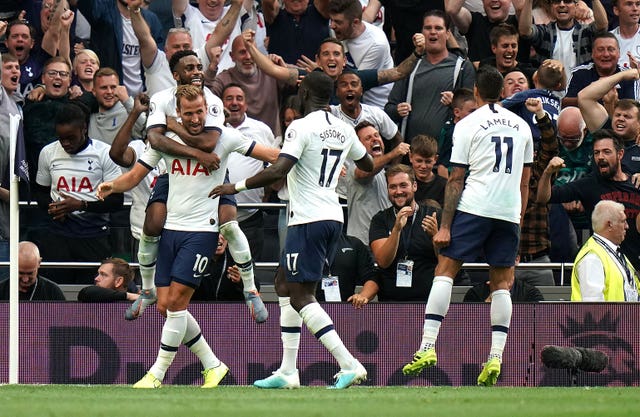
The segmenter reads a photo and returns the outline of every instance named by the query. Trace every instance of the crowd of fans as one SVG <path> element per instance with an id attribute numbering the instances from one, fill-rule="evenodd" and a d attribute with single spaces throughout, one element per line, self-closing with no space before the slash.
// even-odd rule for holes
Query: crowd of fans
<path id="1" fill-rule="evenodd" d="M 640 203 L 635 174 L 639 172 L 640 94 L 636 59 L 640 56 L 640 0 L 476 0 L 412 1 L 374 0 L 260 0 L 84 0 L 0 1 L 0 33 L 3 37 L 0 106 L 0 259 L 8 260 L 8 188 L 9 116 L 20 113 L 31 181 L 21 183 L 20 200 L 39 204 L 21 208 L 21 239 L 35 242 L 44 261 L 99 261 L 122 254 L 112 230 L 126 228 L 130 245 L 123 257 L 136 261 L 147 201 L 157 175 L 177 167 L 159 167 L 133 191 L 99 200 L 95 194 L 98 184 L 115 179 L 144 152 L 145 140 L 153 141 L 154 94 L 180 83 L 205 86 L 221 99 L 225 109 L 210 106 L 209 110 L 248 138 L 271 148 L 281 146 L 288 125 L 302 114 L 295 92 L 301 78 L 311 71 L 323 71 L 336 82 L 330 112 L 352 125 L 375 162 L 374 172 L 366 173 L 353 166 L 341 167 L 338 193 L 347 206 L 345 232 L 360 242 L 341 245 L 343 253 L 362 244 L 373 252 L 357 256 L 365 263 L 351 272 L 374 267 L 375 273 L 343 280 L 349 288 L 330 289 L 329 281 L 319 291 L 320 298 L 347 301 L 357 284 L 367 284 L 364 298 L 398 301 L 423 300 L 428 296 L 437 259 L 430 239 L 438 230 L 456 124 L 476 109 L 473 89 L 476 69 L 488 64 L 504 75 L 503 106 L 521 116 L 532 129 L 536 152 L 530 183 L 527 210 L 521 225 L 520 263 L 572 262 L 591 226 L 591 215 L 599 199 L 622 202 L 629 227 L 621 247 L 634 269 L 640 266 L 640 235 L 635 225 Z M 243 209 L 237 211 L 240 226 L 248 238 L 254 259 L 264 259 L 265 242 L 277 242 L 285 230 L 287 210 L 281 210 L 279 231 L 266 230 L 263 210 Z M 551 270 L 517 270 L 515 293 L 524 301 L 542 298 L 531 285 L 554 285 L 558 281 Z M 240 203 L 287 202 L 287 183 L 260 190 L 245 191 L 235 196 Z M 224 261 L 214 275 L 224 282 L 231 300 L 242 292 L 232 259 L 223 249 L 215 257 Z M 59 284 L 92 284 L 96 269 L 50 270 L 46 275 Z M 236 155 L 229 165 L 231 183 L 250 177 L 264 168 L 264 164 Z M 466 299 L 486 300 L 486 273 L 462 273 L 455 282 L 479 285 Z M 617 141 L 613 156 L 593 152 L 602 128 Z M 198 150 L 196 167 L 179 167 L 194 175 L 213 166 L 215 161 Z M 219 299 L 220 285 L 211 285 L 212 296 L 201 290 L 200 299 Z M 125 299 L 130 278 L 127 274 L 115 290 Z M 183 51 L 195 51 L 196 64 L 185 65 Z M 410 283 L 401 281 L 401 270 L 413 269 Z M 610 175 L 619 164 L 621 175 Z M 169 119 L 166 128 L 178 128 Z"/>

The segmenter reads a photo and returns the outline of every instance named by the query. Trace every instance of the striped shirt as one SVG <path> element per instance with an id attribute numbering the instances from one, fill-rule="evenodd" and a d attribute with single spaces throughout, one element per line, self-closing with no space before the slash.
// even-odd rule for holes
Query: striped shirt
<path id="1" fill-rule="evenodd" d="M 555 21 L 544 25 L 539 24 L 532 27 L 531 42 L 532 45 L 540 56 L 541 60 L 552 58 L 555 46 L 558 39 L 558 28 Z M 580 65 L 591 60 L 592 43 L 595 31 L 597 31 L 594 23 L 587 25 L 582 25 L 576 22 L 572 32 L 573 48 L 576 58 L 576 65 Z"/>

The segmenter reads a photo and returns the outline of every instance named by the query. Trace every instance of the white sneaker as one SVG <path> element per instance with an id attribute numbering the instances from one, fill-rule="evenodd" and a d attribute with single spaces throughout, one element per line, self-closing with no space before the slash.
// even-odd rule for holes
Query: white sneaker
<path id="1" fill-rule="evenodd" d="M 335 385 L 327 387 L 330 389 L 345 389 L 350 387 L 350 386 L 359 384 L 367 380 L 367 371 L 358 360 L 356 365 L 357 366 L 353 369 L 342 370 L 333 377 L 336 379 Z"/>
<path id="2" fill-rule="evenodd" d="M 294 389 L 300 387 L 299 374 L 298 369 L 293 373 L 289 375 L 284 374 L 278 370 L 274 371 L 272 375 L 264 379 L 260 380 L 256 380 L 253 385 L 256 387 L 266 389 Z"/>

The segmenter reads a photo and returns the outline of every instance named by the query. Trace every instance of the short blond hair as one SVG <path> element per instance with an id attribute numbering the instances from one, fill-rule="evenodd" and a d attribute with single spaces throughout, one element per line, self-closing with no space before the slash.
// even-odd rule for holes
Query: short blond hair
<path id="1" fill-rule="evenodd" d="M 100 60 L 96 53 L 93 50 L 89 49 L 83 49 L 78 52 L 74 58 L 73 62 L 73 66 L 75 69 L 75 67 L 78 62 L 81 55 L 88 55 L 88 56 L 96 61 L 98 66 L 100 67 Z"/>

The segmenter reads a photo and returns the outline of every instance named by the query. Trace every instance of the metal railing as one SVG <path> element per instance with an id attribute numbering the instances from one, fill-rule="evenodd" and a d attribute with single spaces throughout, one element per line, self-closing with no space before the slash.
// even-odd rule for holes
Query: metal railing
<path id="1" fill-rule="evenodd" d="M 550 269 L 560 271 L 560 286 L 564 285 L 565 279 L 565 270 L 573 268 L 573 263 L 563 263 L 522 263 L 517 265 L 515 269 L 531 269 L 535 270 Z M 42 262 L 42 267 L 63 268 L 74 268 L 99 267 L 100 262 Z M 238 209 L 251 209 L 255 208 L 262 209 L 286 209 L 287 203 L 237 203 Z M 254 266 L 258 269 L 275 271 L 278 265 L 278 261 L 272 262 L 256 262 Z M 485 263 L 465 263 L 461 268 L 467 270 L 488 270 L 489 265 Z M 20 201 L 19 205 L 28 207 L 38 205 L 34 202 Z M 0 267 L 9 265 L 9 262 L 0 262 Z M 138 268 L 138 263 L 130 263 L 131 267 Z M 347 205 L 343 204 L 342 206 L 346 211 Z M 125 203 L 125 206 L 130 206 L 132 203 Z"/>

